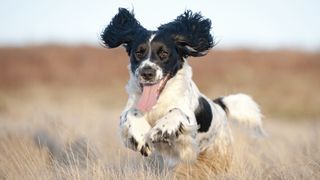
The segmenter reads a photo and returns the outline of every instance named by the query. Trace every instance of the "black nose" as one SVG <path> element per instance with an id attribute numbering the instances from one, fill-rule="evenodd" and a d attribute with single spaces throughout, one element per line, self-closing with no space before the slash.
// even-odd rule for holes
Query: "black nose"
<path id="1" fill-rule="evenodd" d="M 147 67 L 143 67 L 140 71 L 140 74 L 143 79 L 147 81 L 153 80 L 154 79 L 156 74 L 156 70 L 150 67 L 151 66 L 145 66 Z"/>

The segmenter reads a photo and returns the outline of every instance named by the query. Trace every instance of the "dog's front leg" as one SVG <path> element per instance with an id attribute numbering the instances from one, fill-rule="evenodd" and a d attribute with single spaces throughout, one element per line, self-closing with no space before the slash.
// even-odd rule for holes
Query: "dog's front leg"
<path id="1" fill-rule="evenodd" d="M 137 151 L 141 153 L 141 154 L 145 156 L 149 156 L 151 153 L 149 146 L 146 142 L 146 135 L 151 128 L 149 123 L 147 121 L 143 113 L 138 110 L 134 108 L 132 108 L 124 112 L 120 118 L 120 133 L 125 146 L 135 151 Z"/>
<path id="2" fill-rule="evenodd" d="M 181 110 L 176 108 L 170 110 L 167 114 L 157 121 L 155 126 L 150 130 L 149 134 L 149 138 L 148 142 L 151 144 L 157 149 L 161 151 L 163 150 L 166 151 L 165 154 L 176 154 L 180 160 L 184 161 L 191 162 L 195 160 L 199 152 L 199 149 L 195 137 L 197 130 L 197 126 L 195 122 L 195 117 L 191 117 L 187 115 Z"/>

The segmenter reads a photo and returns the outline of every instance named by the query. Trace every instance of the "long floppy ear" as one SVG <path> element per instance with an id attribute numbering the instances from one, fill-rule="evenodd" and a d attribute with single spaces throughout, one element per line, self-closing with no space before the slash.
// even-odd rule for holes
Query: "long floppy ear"
<path id="1" fill-rule="evenodd" d="M 183 14 L 179 16 L 173 21 L 169 23 L 160 26 L 158 29 L 160 33 L 163 32 L 171 34 L 171 37 L 176 44 L 178 48 L 184 56 L 203 56 L 207 54 L 208 50 L 214 46 L 213 38 L 210 33 L 211 26 L 211 22 L 209 19 L 205 19 L 200 13 L 192 13 L 189 9 L 183 13 Z"/>
<path id="2" fill-rule="evenodd" d="M 105 45 L 109 48 L 114 48 L 124 44 L 128 51 L 129 52 L 131 44 L 134 39 L 135 35 L 148 32 L 145 28 L 141 26 L 139 22 L 135 19 L 133 12 L 129 12 L 127 9 L 123 8 L 119 8 L 119 12 L 115 15 L 110 23 L 104 30 L 101 35 L 102 40 L 104 44 Z"/>

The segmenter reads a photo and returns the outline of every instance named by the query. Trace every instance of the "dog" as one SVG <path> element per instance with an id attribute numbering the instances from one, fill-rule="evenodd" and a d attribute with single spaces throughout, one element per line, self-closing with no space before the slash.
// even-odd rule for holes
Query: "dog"
<path id="1" fill-rule="evenodd" d="M 228 120 L 232 120 L 244 124 L 263 136 L 264 132 L 262 127 L 261 114 L 259 107 L 250 96 L 243 94 L 236 94 L 222 97 L 212 100 L 201 93 L 192 79 L 192 70 L 186 59 L 190 56 L 197 57 L 206 55 L 211 48 L 215 45 L 213 37 L 210 33 L 211 27 L 211 21 L 200 14 L 187 10 L 171 22 L 162 25 L 155 31 L 146 30 L 136 19 L 134 13 L 120 7 L 118 12 L 102 32 L 101 37 L 104 46 L 108 48 L 115 48 L 121 45 L 125 48 L 130 60 L 129 69 L 130 78 L 126 87 L 129 99 L 120 117 L 120 135 L 125 146 L 146 156 L 153 158 L 162 158 L 163 166 L 175 171 L 178 176 L 188 174 L 187 169 L 191 171 L 202 171 L 197 174 L 209 172 L 220 172 L 228 169 L 232 155 L 231 145 L 233 140 Z"/>

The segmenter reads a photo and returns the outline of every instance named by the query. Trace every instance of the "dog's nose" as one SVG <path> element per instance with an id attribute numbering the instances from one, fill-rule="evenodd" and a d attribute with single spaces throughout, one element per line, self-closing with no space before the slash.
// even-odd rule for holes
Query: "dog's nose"
<path id="1" fill-rule="evenodd" d="M 144 67 L 140 70 L 140 74 L 143 79 L 147 81 L 153 80 L 156 74 L 156 70 L 150 67 L 151 66 L 147 66 L 145 67 Z"/>

